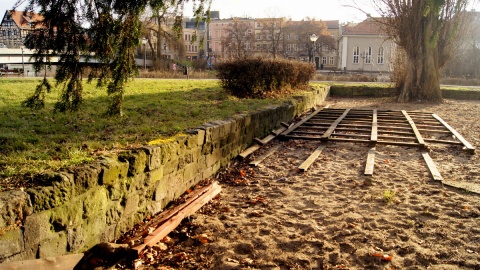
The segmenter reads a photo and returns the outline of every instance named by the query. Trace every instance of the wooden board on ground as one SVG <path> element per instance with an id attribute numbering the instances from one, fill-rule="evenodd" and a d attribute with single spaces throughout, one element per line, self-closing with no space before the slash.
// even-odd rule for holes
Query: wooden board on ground
<path id="1" fill-rule="evenodd" d="M 425 145 L 425 143 L 422 136 L 416 126 L 416 125 L 412 119 L 409 115 L 405 110 L 403 110 L 401 111 L 409 123 L 412 129 L 415 134 L 418 143 L 423 146 Z"/>
<path id="2" fill-rule="evenodd" d="M 263 145 L 269 142 L 275 138 L 277 136 L 287 130 L 287 128 L 286 127 L 282 127 L 280 128 L 271 132 L 273 133 L 269 135 L 255 144 L 251 146 L 244 151 L 239 154 L 240 157 L 244 159 L 257 150 Z"/>
<path id="3" fill-rule="evenodd" d="M 277 151 L 281 146 L 281 144 L 280 144 L 271 148 L 264 154 L 260 156 L 256 159 L 253 161 L 249 163 L 249 165 L 254 166 L 258 166 L 258 164 L 262 162 L 265 159 Z"/>
<path id="4" fill-rule="evenodd" d="M 321 137 L 321 139 L 328 139 L 334 131 L 339 123 L 345 118 L 348 113 L 349 113 L 350 109 L 346 109 L 343 113 L 329 128 Z"/>
<path id="5" fill-rule="evenodd" d="M 144 243 L 133 248 L 138 254 L 147 246 L 152 246 L 161 240 L 177 227 L 184 218 L 194 213 L 218 194 L 221 190 L 221 186 L 216 182 L 215 182 L 210 185 L 197 191 L 193 191 L 199 193 L 194 196 L 195 199 L 187 202 L 179 206 L 180 210 L 173 215 L 161 225 L 146 237 L 144 239 Z"/>
<path id="6" fill-rule="evenodd" d="M 14 262 L 0 263 L 0 270 L 65 270 L 74 269 L 75 267 L 80 261 L 83 258 L 84 254 L 77 254 L 65 255 L 57 257 L 52 257 L 40 259 L 20 261 Z"/>
<path id="7" fill-rule="evenodd" d="M 480 185 L 471 182 L 461 181 L 442 181 L 442 182 L 444 185 L 453 187 L 465 190 L 466 191 L 476 193 L 476 194 L 480 194 Z"/>
<path id="8" fill-rule="evenodd" d="M 470 153 L 475 153 L 475 148 L 467 141 L 454 129 L 449 125 L 441 118 L 437 115 L 436 114 L 432 114 L 432 116 L 445 126 L 458 140 L 462 142 L 465 147 L 465 150 Z"/>
<path id="9" fill-rule="evenodd" d="M 443 178 L 439 172 L 435 164 L 428 153 L 429 152 L 424 151 L 423 150 L 422 155 L 429 169 L 433 179 L 437 181 L 443 181 Z"/>
<path id="10" fill-rule="evenodd" d="M 308 169 L 318 157 L 321 153 L 326 147 L 326 143 L 321 143 L 321 144 L 297 169 L 302 172 L 309 170 Z"/>
<path id="11" fill-rule="evenodd" d="M 364 175 L 368 176 L 372 176 L 373 175 L 375 156 L 375 147 L 371 147 L 373 148 L 370 148 L 367 155 L 367 159 L 365 168 Z"/>

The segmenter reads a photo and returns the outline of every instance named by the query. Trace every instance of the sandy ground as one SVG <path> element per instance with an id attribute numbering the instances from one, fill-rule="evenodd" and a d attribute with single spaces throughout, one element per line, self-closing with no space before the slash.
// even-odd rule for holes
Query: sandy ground
<path id="1" fill-rule="evenodd" d="M 172 234 L 174 244 L 163 245 L 165 251 L 154 251 L 155 259 L 141 262 L 156 269 L 292 269 L 480 269 L 480 194 L 446 186 L 437 181 L 433 181 L 418 149 L 405 147 L 377 146 L 374 174 L 370 177 L 363 175 L 368 149 L 364 144 L 330 142 L 315 163 L 305 173 L 298 173 L 297 168 L 320 143 L 316 141 L 291 140 L 282 142 L 274 141 L 255 153 L 244 162 L 238 162 L 217 176 L 223 187 L 221 196 L 192 217 Z M 476 147 L 480 146 L 480 101 L 447 101 L 443 104 L 398 104 L 389 99 L 358 99 L 330 98 L 325 102 L 333 108 L 385 109 L 429 112 L 438 114 Z M 480 156 L 467 154 L 458 146 L 434 145 L 430 154 L 445 180 L 468 182 L 473 185 L 480 185 Z M 247 163 L 276 144 L 282 144 L 281 148 L 257 167 L 249 167 Z M 198 242 L 199 234 L 207 238 Z"/>

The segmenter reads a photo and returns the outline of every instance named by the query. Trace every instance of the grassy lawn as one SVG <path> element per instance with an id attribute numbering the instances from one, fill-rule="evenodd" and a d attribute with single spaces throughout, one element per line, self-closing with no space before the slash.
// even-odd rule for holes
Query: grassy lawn
<path id="1" fill-rule="evenodd" d="M 47 95 L 47 103 L 45 109 L 34 111 L 21 106 L 21 102 L 31 95 L 39 81 L 35 79 L 0 79 L 0 191 L 2 186 L 2 181 L 9 181 L 20 175 L 37 173 L 92 161 L 98 155 L 108 152 L 140 146 L 157 139 L 167 138 L 189 128 L 199 126 L 206 122 L 226 118 L 234 114 L 253 110 L 272 104 L 278 104 L 286 101 L 281 99 L 253 100 L 240 100 L 231 96 L 221 89 L 217 80 L 179 80 L 137 79 L 130 83 L 124 98 L 124 117 L 108 117 L 104 116 L 108 103 L 108 99 L 105 89 L 97 89 L 94 84 L 84 84 L 84 102 L 81 112 L 54 113 L 53 108 L 60 91 L 53 91 Z"/>

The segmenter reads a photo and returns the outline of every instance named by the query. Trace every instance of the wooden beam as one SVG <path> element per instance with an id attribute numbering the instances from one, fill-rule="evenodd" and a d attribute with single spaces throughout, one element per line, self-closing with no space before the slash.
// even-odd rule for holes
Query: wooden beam
<path id="1" fill-rule="evenodd" d="M 287 130 L 287 128 L 283 126 L 276 130 L 273 130 L 271 134 L 264 138 L 265 139 L 260 140 L 257 138 L 254 139 L 256 143 L 245 150 L 239 154 L 240 157 L 244 159 L 257 150 L 263 145 L 266 144 L 271 141 L 279 135 L 274 135 L 276 134 L 280 134 L 286 130 Z"/>
<path id="2" fill-rule="evenodd" d="M 55 257 L 51 257 L 39 259 L 28 260 L 12 262 L 6 262 L 0 264 L 0 270 L 17 270 L 21 269 L 26 270 L 55 270 L 74 269 L 83 257 L 85 255 L 82 253 L 80 254 L 74 254 L 66 255 Z"/>
<path id="3" fill-rule="evenodd" d="M 405 110 L 402 110 L 402 112 L 405 117 L 411 126 L 412 129 L 415 134 L 417 141 L 422 147 L 425 147 L 425 141 L 424 141 L 422 136 L 418 130 L 414 122 Z"/>
<path id="4" fill-rule="evenodd" d="M 323 139 L 328 139 L 331 135 L 337 126 L 343 119 L 349 113 L 350 109 L 346 109 L 340 117 L 338 117 L 338 118 L 321 137 Z"/>
<path id="5" fill-rule="evenodd" d="M 452 133 L 464 146 L 464 150 L 465 150 L 470 153 L 474 154 L 475 152 L 475 147 L 474 147 L 467 141 L 452 127 L 448 124 L 441 118 L 437 115 L 436 114 L 432 114 L 432 116 L 436 119 Z"/>
<path id="6" fill-rule="evenodd" d="M 375 156 L 375 147 L 371 147 L 373 148 L 370 148 L 367 155 L 367 159 L 365 168 L 364 175 L 368 176 L 372 176 L 373 175 Z"/>
<path id="7" fill-rule="evenodd" d="M 285 131 L 280 134 L 280 136 L 284 136 L 287 135 L 301 125 L 306 122 L 311 118 L 321 111 L 324 108 L 319 108 L 321 109 L 318 109 L 311 114 L 307 116 L 300 121 L 294 125 L 290 127 Z"/>
<path id="8" fill-rule="evenodd" d="M 322 142 L 318 148 L 301 164 L 298 168 L 299 171 L 303 172 L 308 170 L 308 169 L 315 161 L 321 153 L 326 147 L 326 143 L 324 143 Z"/>
<path id="9" fill-rule="evenodd" d="M 265 159 L 277 151 L 282 145 L 280 144 L 270 148 L 266 153 L 260 156 L 256 159 L 253 161 L 249 163 L 249 165 L 254 166 L 258 166 L 258 164 L 262 162 Z"/>
<path id="10" fill-rule="evenodd" d="M 371 135 L 370 140 L 375 143 L 377 141 L 378 137 L 378 127 L 377 110 L 375 109 L 373 110 L 372 119 L 372 124 Z"/>
<path id="11" fill-rule="evenodd" d="M 199 196 L 195 196 L 196 199 L 192 201 L 189 201 L 189 204 L 185 203 L 181 205 L 181 209 L 172 216 L 156 229 L 146 237 L 144 239 L 144 243 L 140 245 L 133 248 L 138 254 L 147 246 L 152 246 L 161 240 L 177 227 L 184 218 L 194 213 L 218 194 L 221 190 L 221 186 L 217 182 L 213 182 L 211 185 L 207 186 L 205 190 L 202 189 L 203 193 L 199 194 Z"/>
<path id="12" fill-rule="evenodd" d="M 431 174 L 433 179 L 437 181 L 443 181 L 443 178 L 439 172 L 434 162 L 431 158 L 427 151 L 422 151 L 422 156 L 424 159 Z"/>

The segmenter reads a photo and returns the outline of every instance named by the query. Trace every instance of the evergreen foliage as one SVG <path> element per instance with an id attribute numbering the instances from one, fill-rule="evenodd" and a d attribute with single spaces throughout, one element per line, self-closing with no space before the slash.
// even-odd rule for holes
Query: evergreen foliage
<path id="1" fill-rule="evenodd" d="M 41 22 L 36 22 L 43 27 L 35 27 L 35 31 L 28 35 L 25 42 L 26 47 L 37 50 L 33 56 L 36 72 L 52 65 L 52 56 L 59 57 L 59 61 L 55 76 L 57 86 L 61 86 L 62 90 L 59 100 L 54 109 L 61 112 L 78 110 L 82 102 L 83 76 L 87 76 L 89 83 L 96 78 L 98 86 L 107 86 L 110 103 L 107 113 L 111 115 L 121 115 L 126 83 L 138 72 L 135 60 L 135 49 L 140 45 L 142 29 L 141 16 L 147 7 L 154 9 L 160 9 L 166 6 L 174 6 L 182 14 L 185 3 L 190 1 L 194 3 L 194 13 L 198 21 L 208 19 L 211 0 L 40 0 L 28 0 L 29 4 L 25 12 L 38 11 L 45 19 Z M 45 79 L 36 89 L 35 93 L 22 104 L 32 108 L 40 108 L 44 106 L 44 95 L 52 88 Z M 178 16 L 176 20 L 176 29 L 181 29 L 182 17 Z M 24 1 L 18 0 L 17 5 Z"/>

